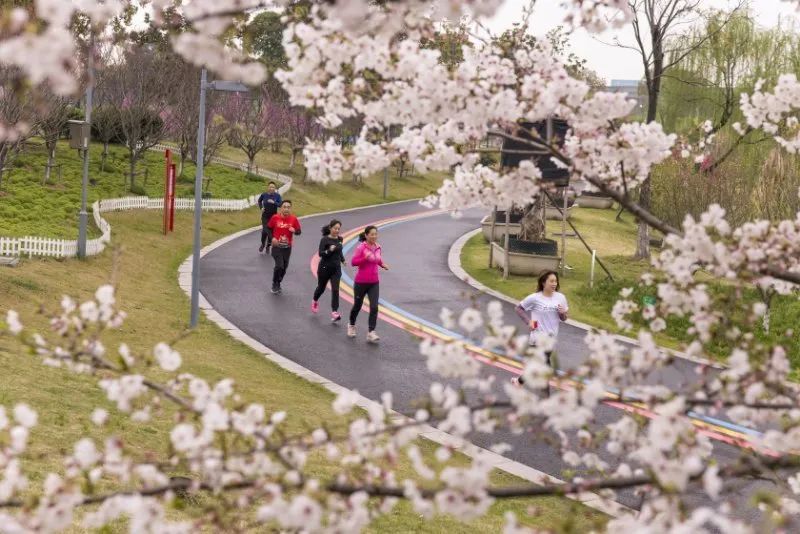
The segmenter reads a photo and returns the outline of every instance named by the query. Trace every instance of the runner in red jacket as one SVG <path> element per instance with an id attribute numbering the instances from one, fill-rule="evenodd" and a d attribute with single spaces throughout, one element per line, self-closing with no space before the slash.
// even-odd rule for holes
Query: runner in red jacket
<path id="1" fill-rule="evenodd" d="M 272 251 L 271 253 L 275 263 L 271 293 L 276 294 L 281 294 L 281 283 L 288 268 L 292 244 L 294 235 L 301 235 L 301 227 L 297 218 L 291 214 L 292 204 L 290 200 L 282 200 L 278 213 L 272 216 L 269 221 L 268 226 L 272 234 Z"/>

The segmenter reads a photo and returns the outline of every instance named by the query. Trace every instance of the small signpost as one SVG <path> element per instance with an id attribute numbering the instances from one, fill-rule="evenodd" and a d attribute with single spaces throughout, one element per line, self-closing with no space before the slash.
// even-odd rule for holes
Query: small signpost
<path id="1" fill-rule="evenodd" d="M 174 216 L 175 194 L 176 167 L 172 160 L 172 156 L 171 152 L 168 148 L 165 152 L 166 163 L 165 178 L 164 203 L 163 212 L 163 233 L 166 234 L 174 229 Z"/>

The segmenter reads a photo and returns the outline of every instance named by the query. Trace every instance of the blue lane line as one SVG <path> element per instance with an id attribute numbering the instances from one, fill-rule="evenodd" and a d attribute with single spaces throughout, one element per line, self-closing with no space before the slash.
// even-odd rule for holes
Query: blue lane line
<path id="1" fill-rule="evenodd" d="M 480 346 L 472 340 L 461 334 L 452 331 L 398 307 L 381 298 L 378 303 L 384 307 L 459 341 Z M 692 411 L 688 411 L 687 415 L 698 420 L 755 437 L 761 437 L 763 433 L 756 430 Z M 358 239 L 354 239 L 343 246 L 343 254 L 348 254 L 358 243 Z M 390 222 L 379 226 L 382 229 L 414 221 L 415 219 Z M 343 270 L 342 277 L 343 281 L 353 287 L 355 281 Z M 620 391 L 609 386 L 608 391 L 619 396 Z M 491 349 L 485 349 L 497 355 L 508 358 L 508 356 Z M 523 363 L 524 359 L 514 355 L 512 358 Z M 567 375 L 564 371 L 557 371 L 560 377 Z M 584 384 L 587 382 L 582 380 Z"/>

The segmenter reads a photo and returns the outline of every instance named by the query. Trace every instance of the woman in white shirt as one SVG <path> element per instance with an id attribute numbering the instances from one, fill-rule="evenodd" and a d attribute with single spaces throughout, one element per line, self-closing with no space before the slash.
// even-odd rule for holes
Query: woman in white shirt
<path id="1" fill-rule="evenodd" d="M 534 346 L 534 331 L 543 332 L 555 338 L 558 334 L 560 322 L 567 320 L 568 304 L 565 296 L 558 291 L 559 287 L 558 274 L 554 271 L 546 271 L 539 276 L 537 284 L 537 292 L 528 296 L 519 303 L 515 311 L 530 329 L 530 344 Z M 522 385 L 524 381 L 522 376 L 512 377 L 512 382 L 517 385 Z M 547 366 L 551 365 L 550 357 L 552 353 L 546 352 Z"/>

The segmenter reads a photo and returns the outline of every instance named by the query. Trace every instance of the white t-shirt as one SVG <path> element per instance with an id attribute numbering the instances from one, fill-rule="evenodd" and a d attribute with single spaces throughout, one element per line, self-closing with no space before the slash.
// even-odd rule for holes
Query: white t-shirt
<path id="1" fill-rule="evenodd" d="M 547 297 L 541 291 L 530 295 L 521 301 L 520 305 L 525 311 L 529 313 L 529 319 L 538 321 L 538 329 L 555 337 L 558 335 L 560 321 L 558 313 L 558 305 L 561 304 L 564 308 L 568 310 L 568 306 L 566 298 L 561 292 L 554 292 L 552 296 Z M 534 339 L 532 330 L 530 340 Z"/>

